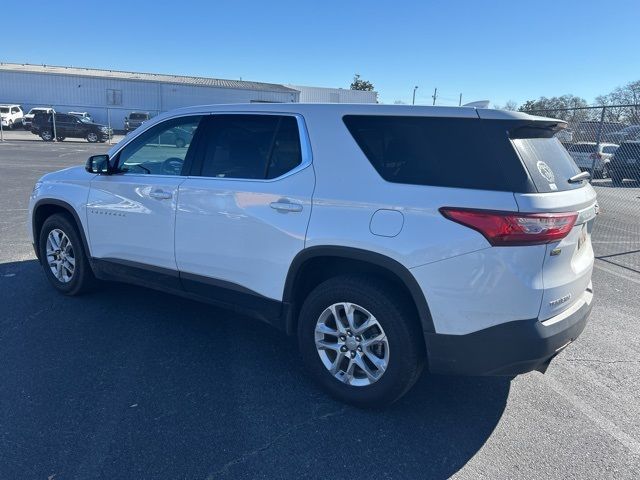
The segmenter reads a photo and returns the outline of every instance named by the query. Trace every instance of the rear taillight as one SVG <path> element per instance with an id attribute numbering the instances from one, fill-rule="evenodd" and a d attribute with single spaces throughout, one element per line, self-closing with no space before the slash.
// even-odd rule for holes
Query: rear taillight
<path id="1" fill-rule="evenodd" d="M 475 230 L 482 234 L 492 246 L 515 246 L 543 244 L 561 240 L 571 231 L 577 219 L 577 213 L 529 213 L 507 212 L 449 207 L 444 207 L 439 210 L 446 218 Z"/>

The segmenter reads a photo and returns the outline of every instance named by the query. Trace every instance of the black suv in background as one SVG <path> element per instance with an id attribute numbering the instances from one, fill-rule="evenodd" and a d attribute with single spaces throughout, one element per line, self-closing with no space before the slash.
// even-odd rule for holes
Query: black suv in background
<path id="1" fill-rule="evenodd" d="M 640 141 L 627 141 L 620 144 L 619 148 L 615 152 L 608 166 L 610 175 L 614 186 L 621 186 L 624 178 L 640 180 Z"/>
<path id="2" fill-rule="evenodd" d="M 130 112 L 125 118 L 124 122 L 124 126 L 125 134 L 136 129 L 145 121 L 149 120 L 150 116 L 148 112 Z"/>
<path id="3" fill-rule="evenodd" d="M 53 140 L 55 131 L 55 136 L 58 141 L 62 141 L 66 138 L 85 138 L 89 143 L 102 142 L 106 142 L 113 133 L 107 126 L 95 123 L 83 117 L 79 117 L 70 114 L 37 112 L 33 119 L 31 129 L 32 133 L 38 135 L 45 141 L 49 141 Z M 55 129 L 53 120 L 55 114 Z"/>

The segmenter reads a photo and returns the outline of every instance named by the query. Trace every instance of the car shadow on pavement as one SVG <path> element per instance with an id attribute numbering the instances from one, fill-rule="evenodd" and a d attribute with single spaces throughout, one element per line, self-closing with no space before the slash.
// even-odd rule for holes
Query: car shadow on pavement
<path id="1" fill-rule="evenodd" d="M 79 297 L 64 297 L 51 289 L 36 260 L 0 264 L 0 446 L 4 459 L 0 474 L 3 478 L 113 478 L 447 478 L 464 466 L 485 443 L 503 414 L 510 389 L 509 377 L 464 378 L 424 376 L 404 398 L 390 407 L 377 410 L 356 409 L 331 399 L 306 377 L 294 340 L 261 323 L 224 310 L 131 285 L 102 283 L 95 292 Z"/>

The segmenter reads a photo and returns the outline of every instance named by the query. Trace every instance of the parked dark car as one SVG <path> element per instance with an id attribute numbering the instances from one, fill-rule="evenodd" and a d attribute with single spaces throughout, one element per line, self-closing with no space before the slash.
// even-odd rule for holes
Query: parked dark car
<path id="1" fill-rule="evenodd" d="M 628 141 L 622 143 L 616 151 L 609 164 L 609 172 L 614 186 L 621 186 L 624 178 L 640 180 L 640 141 Z"/>
<path id="2" fill-rule="evenodd" d="M 125 133 L 129 133 L 129 132 L 134 130 L 140 126 L 143 122 L 149 120 L 150 116 L 148 112 L 130 112 L 125 118 L 124 123 L 124 127 Z"/>
<path id="3" fill-rule="evenodd" d="M 640 125 L 631 125 L 620 130 L 604 136 L 604 141 L 615 143 L 620 143 L 624 141 L 631 140 L 636 140 L 640 139 Z"/>
<path id="4" fill-rule="evenodd" d="M 54 132 L 57 140 L 62 141 L 66 138 L 85 138 L 89 143 L 102 142 L 106 142 L 113 133 L 107 126 L 91 122 L 85 118 L 67 114 L 57 113 L 57 114 L 38 112 L 33 118 L 31 130 L 34 134 L 38 135 L 45 141 L 50 141 L 54 139 Z M 53 120 L 55 114 L 55 126 Z"/>
<path id="5" fill-rule="evenodd" d="M 608 137 L 611 133 L 619 131 L 625 127 L 625 124 L 618 122 L 606 122 L 592 121 L 581 121 L 573 128 L 573 142 L 596 142 L 598 138 L 598 134 L 600 131 L 600 141 Z"/>

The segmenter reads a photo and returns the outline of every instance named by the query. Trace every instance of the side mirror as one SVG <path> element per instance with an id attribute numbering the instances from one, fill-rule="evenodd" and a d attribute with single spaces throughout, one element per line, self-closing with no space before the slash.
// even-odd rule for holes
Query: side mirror
<path id="1" fill-rule="evenodd" d="M 101 155 L 94 155 L 88 158 L 85 167 L 86 171 L 90 173 L 97 174 L 110 175 L 109 161 L 109 157 L 106 153 Z"/>

